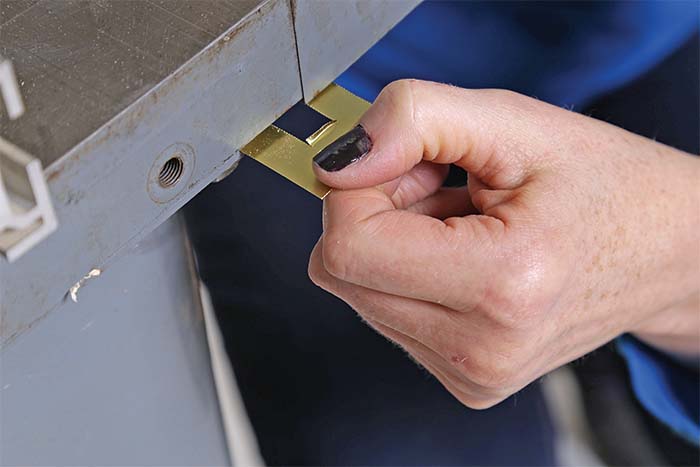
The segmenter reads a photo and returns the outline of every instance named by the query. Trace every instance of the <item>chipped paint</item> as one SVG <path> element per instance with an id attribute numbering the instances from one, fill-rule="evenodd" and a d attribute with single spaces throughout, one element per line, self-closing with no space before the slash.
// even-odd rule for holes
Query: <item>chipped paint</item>
<path id="1" fill-rule="evenodd" d="M 78 302 L 78 297 L 77 295 L 79 290 L 85 283 L 87 281 L 93 278 L 100 276 L 101 270 L 97 268 L 94 268 L 81 278 L 77 283 L 70 287 L 69 291 L 69 295 L 72 301 L 76 303 Z"/>

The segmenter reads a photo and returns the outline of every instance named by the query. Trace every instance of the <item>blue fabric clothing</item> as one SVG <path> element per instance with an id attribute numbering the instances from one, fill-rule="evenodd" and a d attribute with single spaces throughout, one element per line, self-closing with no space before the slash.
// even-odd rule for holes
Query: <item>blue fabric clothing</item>
<path id="1" fill-rule="evenodd" d="M 658 64 L 697 32 L 700 15 L 700 1 L 643 1 L 639 2 L 547 2 L 541 3 L 521 2 L 429 2 L 423 3 L 362 57 L 337 80 L 339 84 L 368 100 L 373 100 L 385 85 L 396 79 L 415 78 L 443 82 L 471 88 L 502 88 L 511 89 L 567 108 L 581 108 L 596 98 L 630 82 Z M 627 360 L 634 391 L 645 408 L 675 431 L 697 445 L 700 439 L 700 412 L 698 406 L 698 373 L 689 370 L 628 338 L 619 341 L 620 352 Z"/>
<path id="2" fill-rule="evenodd" d="M 632 386 L 640 401 L 647 410 L 670 427 L 675 432 L 696 446 L 700 441 L 700 374 L 698 370 L 698 361 L 691 365 L 662 354 L 628 335 L 617 339 L 617 347 L 625 359 L 629 370 Z"/>
<path id="3" fill-rule="evenodd" d="M 651 68 L 683 43 L 698 29 L 699 3 L 695 1 L 675 1 L 645 2 L 427 2 L 420 5 L 338 79 L 337 83 L 372 101 L 384 85 L 399 78 L 417 78 L 449 83 L 463 87 L 483 87 L 512 89 L 561 106 L 581 106 L 598 96 L 627 83 Z"/>

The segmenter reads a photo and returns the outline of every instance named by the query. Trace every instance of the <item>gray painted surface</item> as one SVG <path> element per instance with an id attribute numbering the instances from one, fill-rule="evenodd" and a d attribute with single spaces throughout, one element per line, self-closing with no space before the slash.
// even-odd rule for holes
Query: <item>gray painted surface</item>
<path id="1" fill-rule="evenodd" d="M 156 0 L 129 3 L 91 0 L 0 0 L 0 53 L 20 59 L 30 122 L 25 130 L 22 117 L 14 127 L 0 114 L 0 132 L 50 164 L 45 171 L 59 223 L 58 230 L 10 266 L 0 257 L 0 465 L 220 465 L 228 462 L 197 293 L 179 219 L 165 222 L 193 196 L 239 161 L 238 150 L 302 97 L 302 86 L 310 97 L 325 86 L 377 40 L 417 2 L 358 2 L 296 3 L 299 32 L 303 38 L 297 57 L 290 0 L 261 0 L 221 2 L 217 11 L 218 0 Z M 161 166 L 174 155 L 185 163 L 181 179 L 165 189 L 154 183 Z M 77 305 L 66 298 L 69 288 L 93 268 L 100 268 L 103 274 L 86 282 L 79 292 Z M 322 60 L 323 67 L 309 68 L 300 81 L 298 59 Z M 14 20 L 43 8 L 45 13 L 18 29 Z M 85 42 L 74 36 L 83 23 L 89 25 Z M 13 31 L 13 49 L 7 47 L 7 31 Z M 128 25 L 113 30 L 113 22 Z"/>
<path id="2" fill-rule="evenodd" d="M 363 54 L 418 4 L 421 0 L 347 0 L 339 1 L 317 0 L 291 0 L 292 4 L 304 99 L 308 102 Z"/>
<path id="3" fill-rule="evenodd" d="M 0 347 L 7 344 L 60 304 L 69 288 L 92 268 L 107 268 L 116 255 L 144 237 L 240 158 L 236 151 L 301 98 L 301 93 L 289 3 L 284 0 L 264 0 L 259 7 L 86 139 L 45 170 L 59 225 L 58 230 L 11 265 L 0 258 Z M 169 197 L 149 192 L 149 186 L 171 151 L 182 147 L 190 148 L 185 177 L 168 189 Z M 74 117 L 75 113 L 65 115 L 66 121 Z"/>
<path id="4" fill-rule="evenodd" d="M 144 237 L 239 159 L 238 150 L 302 97 L 302 85 L 308 98 L 324 87 L 416 5 L 417 0 L 294 1 L 297 45 L 293 28 L 291 0 L 251 0 L 239 1 L 197 0 L 103 1 L 79 0 L 1 0 L 0 5 L 0 51 L 18 60 L 28 113 L 11 125 L 0 115 L 0 133 L 38 152 L 35 156 L 52 163 L 45 171 L 59 225 L 58 230 L 10 266 L 0 257 L 0 349 L 56 308 L 72 285 L 92 268 L 107 268 L 116 256 Z M 154 182 L 163 163 L 174 155 L 185 155 L 185 171 L 179 182 L 163 191 Z M 300 82 L 299 61 L 304 69 Z M 26 77 L 35 73 L 35 82 Z M 67 153 L 54 160 L 67 147 Z"/>
<path id="5" fill-rule="evenodd" d="M 18 121 L 9 121 L 0 105 L 0 134 L 38 157 L 46 168 L 118 113 L 160 82 L 229 28 L 255 9 L 260 0 L 4 0 L 0 4 L 0 55 L 11 59 L 21 84 L 28 112 Z"/>
<path id="6" fill-rule="evenodd" d="M 0 465 L 223 465 L 229 462 L 212 375 L 197 285 L 181 218 L 177 216 L 154 231 L 135 248 L 118 259 L 98 277 L 87 281 L 78 293 L 78 302 L 66 301 L 53 313 L 17 340 L 0 355 Z"/>

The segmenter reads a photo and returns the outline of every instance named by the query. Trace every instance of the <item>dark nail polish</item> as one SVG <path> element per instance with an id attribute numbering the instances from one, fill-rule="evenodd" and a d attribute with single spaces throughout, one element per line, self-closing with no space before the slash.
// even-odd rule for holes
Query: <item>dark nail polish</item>
<path id="1" fill-rule="evenodd" d="M 314 163 L 327 172 L 333 172 L 338 171 L 357 161 L 367 154 L 372 149 L 372 143 L 369 136 L 361 125 L 358 125 L 335 141 L 331 143 L 318 154 L 314 158 Z"/>

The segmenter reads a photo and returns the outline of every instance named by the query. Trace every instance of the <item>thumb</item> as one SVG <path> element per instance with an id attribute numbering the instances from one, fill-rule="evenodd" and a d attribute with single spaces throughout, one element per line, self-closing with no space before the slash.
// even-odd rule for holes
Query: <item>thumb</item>
<path id="1" fill-rule="evenodd" d="M 531 171 L 536 169 L 539 157 L 548 152 L 545 143 L 554 133 L 546 127 L 548 122 L 560 122 L 565 111 L 533 99 L 512 92 L 496 90 L 469 90 L 432 82 L 413 80 L 400 80 L 387 85 L 361 120 L 358 126 L 319 153 L 314 159 L 314 170 L 320 181 L 334 188 L 351 189 L 375 186 L 396 179 L 424 160 L 440 164 L 456 164 L 493 188 L 508 189 L 518 186 Z"/>

